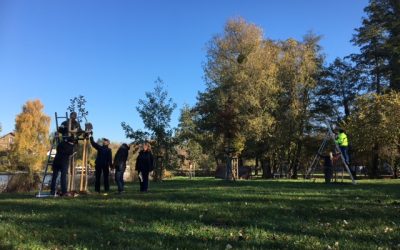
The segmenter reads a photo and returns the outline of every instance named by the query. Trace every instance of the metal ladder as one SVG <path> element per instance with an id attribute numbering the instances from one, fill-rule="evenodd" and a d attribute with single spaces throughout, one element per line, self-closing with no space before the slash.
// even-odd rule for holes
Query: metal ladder
<path id="1" fill-rule="evenodd" d="M 317 153 L 313 159 L 313 160 L 309 168 L 309 170 L 306 174 L 305 178 L 308 179 L 312 176 L 314 172 L 316 167 L 319 163 L 320 157 L 320 155 L 323 151 L 329 140 L 330 139 L 332 139 L 334 143 L 335 147 L 338 152 L 341 152 L 338 144 L 336 143 L 335 138 L 335 134 L 334 134 L 331 126 L 329 121 L 327 119 L 325 122 L 327 126 L 328 130 L 323 142 L 322 143 L 319 148 Z M 346 170 L 348 173 L 352 181 L 352 184 L 356 184 L 356 182 L 346 162 L 342 153 L 340 153 L 340 157 Z"/>
<path id="2" fill-rule="evenodd" d="M 42 182 L 41 182 L 38 194 L 35 196 L 38 198 L 48 197 L 51 196 L 49 193 L 43 193 L 43 190 L 46 176 L 49 169 L 49 166 L 52 166 L 55 155 L 54 151 L 57 147 L 58 143 L 60 142 L 60 138 L 58 130 L 58 119 L 68 119 L 68 114 L 66 111 L 65 117 L 56 115 L 58 114 L 55 111 L 55 116 L 56 130 L 54 133 L 50 149 L 45 167 L 45 170 L 43 175 Z"/>

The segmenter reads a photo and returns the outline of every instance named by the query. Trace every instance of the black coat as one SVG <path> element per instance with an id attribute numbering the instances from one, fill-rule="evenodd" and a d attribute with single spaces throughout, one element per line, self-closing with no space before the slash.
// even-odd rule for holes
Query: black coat
<path id="1" fill-rule="evenodd" d="M 144 150 L 140 151 L 136 161 L 135 171 L 136 170 L 140 172 L 151 172 L 154 168 L 154 161 L 152 153 L 149 151 L 142 151 Z"/>
<path id="2" fill-rule="evenodd" d="M 101 146 L 94 141 L 93 137 L 90 137 L 90 142 L 93 147 L 97 150 L 97 156 L 95 162 L 96 167 L 111 167 L 112 165 L 112 153 L 111 149 L 107 146 Z"/>
<path id="3" fill-rule="evenodd" d="M 116 170 L 117 171 L 125 171 L 126 167 L 126 162 L 128 157 L 129 147 L 127 144 L 122 144 L 120 148 L 118 150 L 114 158 L 114 163 L 113 163 Z"/>
<path id="4" fill-rule="evenodd" d="M 66 141 L 61 141 L 57 146 L 57 150 L 53 163 L 53 168 L 59 168 L 61 167 L 69 164 L 69 159 L 72 154 L 73 154 L 74 144 Z"/>

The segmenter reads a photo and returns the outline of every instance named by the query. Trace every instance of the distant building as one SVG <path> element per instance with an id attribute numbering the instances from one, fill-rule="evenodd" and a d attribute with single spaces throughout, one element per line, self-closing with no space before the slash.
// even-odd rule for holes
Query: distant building
<path id="1" fill-rule="evenodd" d="M 7 151 L 11 149 L 11 146 L 14 142 L 15 134 L 12 132 L 9 133 L 0 137 L 0 151 Z"/>

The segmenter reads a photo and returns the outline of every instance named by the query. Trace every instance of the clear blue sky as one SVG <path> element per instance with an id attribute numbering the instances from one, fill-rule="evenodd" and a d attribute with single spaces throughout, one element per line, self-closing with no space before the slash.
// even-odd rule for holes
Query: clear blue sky
<path id="1" fill-rule="evenodd" d="M 358 50 L 349 43 L 355 28 L 360 26 L 364 7 L 368 4 L 367 0 L 217 0 L 188 1 L 184 0 L 132 0 L 128 1 L 76 0 L 40 0 L 36 1 L 22 0 L 0 0 L 0 122 L 3 128 L 2 134 L 13 131 L 15 123 L 15 116 L 21 112 L 21 107 L 27 100 L 40 99 L 45 106 L 45 112 L 53 118 L 54 112 L 65 113 L 70 98 L 80 95 L 86 96 L 89 119 L 94 125 L 95 137 L 106 137 L 118 142 L 126 140 L 119 123 L 126 120 L 134 129 L 143 128 L 142 122 L 135 109 L 139 99 L 143 99 L 146 91 L 152 91 L 157 76 L 165 81 L 169 94 L 178 106 L 172 117 L 172 127 L 177 125 L 180 109 L 184 103 L 192 105 L 196 102 L 197 92 L 204 89 L 202 65 L 206 57 L 205 44 L 216 34 L 221 33 L 227 20 L 234 17 L 242 17 L 249 22 L 259 25 L 264 31 L 266 37 L 274 39 L 301 38 L 308 30 L 323 36 L 321 43 L 328 62 L 337 57 L 342 57 Z M 50 130 L 55 130 L 53 122 Z"/>

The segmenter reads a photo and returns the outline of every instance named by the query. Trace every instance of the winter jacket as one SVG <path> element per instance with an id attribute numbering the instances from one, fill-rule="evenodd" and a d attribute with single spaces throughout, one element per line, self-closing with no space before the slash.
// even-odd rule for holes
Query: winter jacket
<path id="1" fill-rule="evenodd" d="M 57 146 L 56 151 L 57 149 L 55 157 L 53 161 L 53 167 L 58 168 L 56 167 L 61 167 L 69 164 L 69 159 L 70 157 L 73 153 L 74 148 L 74 144 L 66 141 L 61 141 Z"/>
<path id="2" fill-rule="evenodd" d="M 65 120 L 67 121 L 62 122 L 62 123 L 58 129 L 58 132 L 62 134 L 64 136 L 62 137 L 70 136 L 69 133 L 73 133 L 78 134 L 76 133 L 81 133 L 82 131 L 81 127 L 78 121 L 71 121 L 71 126 L 70 131 L 68 130 L 69 126 L 69 121 L 70 119 Z"/>
<path id="3" fill-rule="evenodd" d="M 140 151 L 136 161 L 135 171 L 136 170 L 140 172 L 149 172 L 153 171 L 154 167 L 154 161 L 152 153 L 149 151 L 142 151 L 144 150 Z"/>
<path id="4" fill-rule="evenodd" d="M 101 146 L 94 141 L 93 137 L 90 137 L 90 142 L 93 147 L 97 150 L 97 156 L 95 162 L 96 167 L 111 167 L 112 165 L 112 153 L 111 149 L 107 146 Z"/>
<path id="5" fill-rule="evenodd" d="M 118 150 L 114 158 L 114 162 L 113 163 L 116 171 L 125 171 L 126 167 L 126 162 L 128 157 L 129 147 L 127 144 L 122 144 Z"/>

